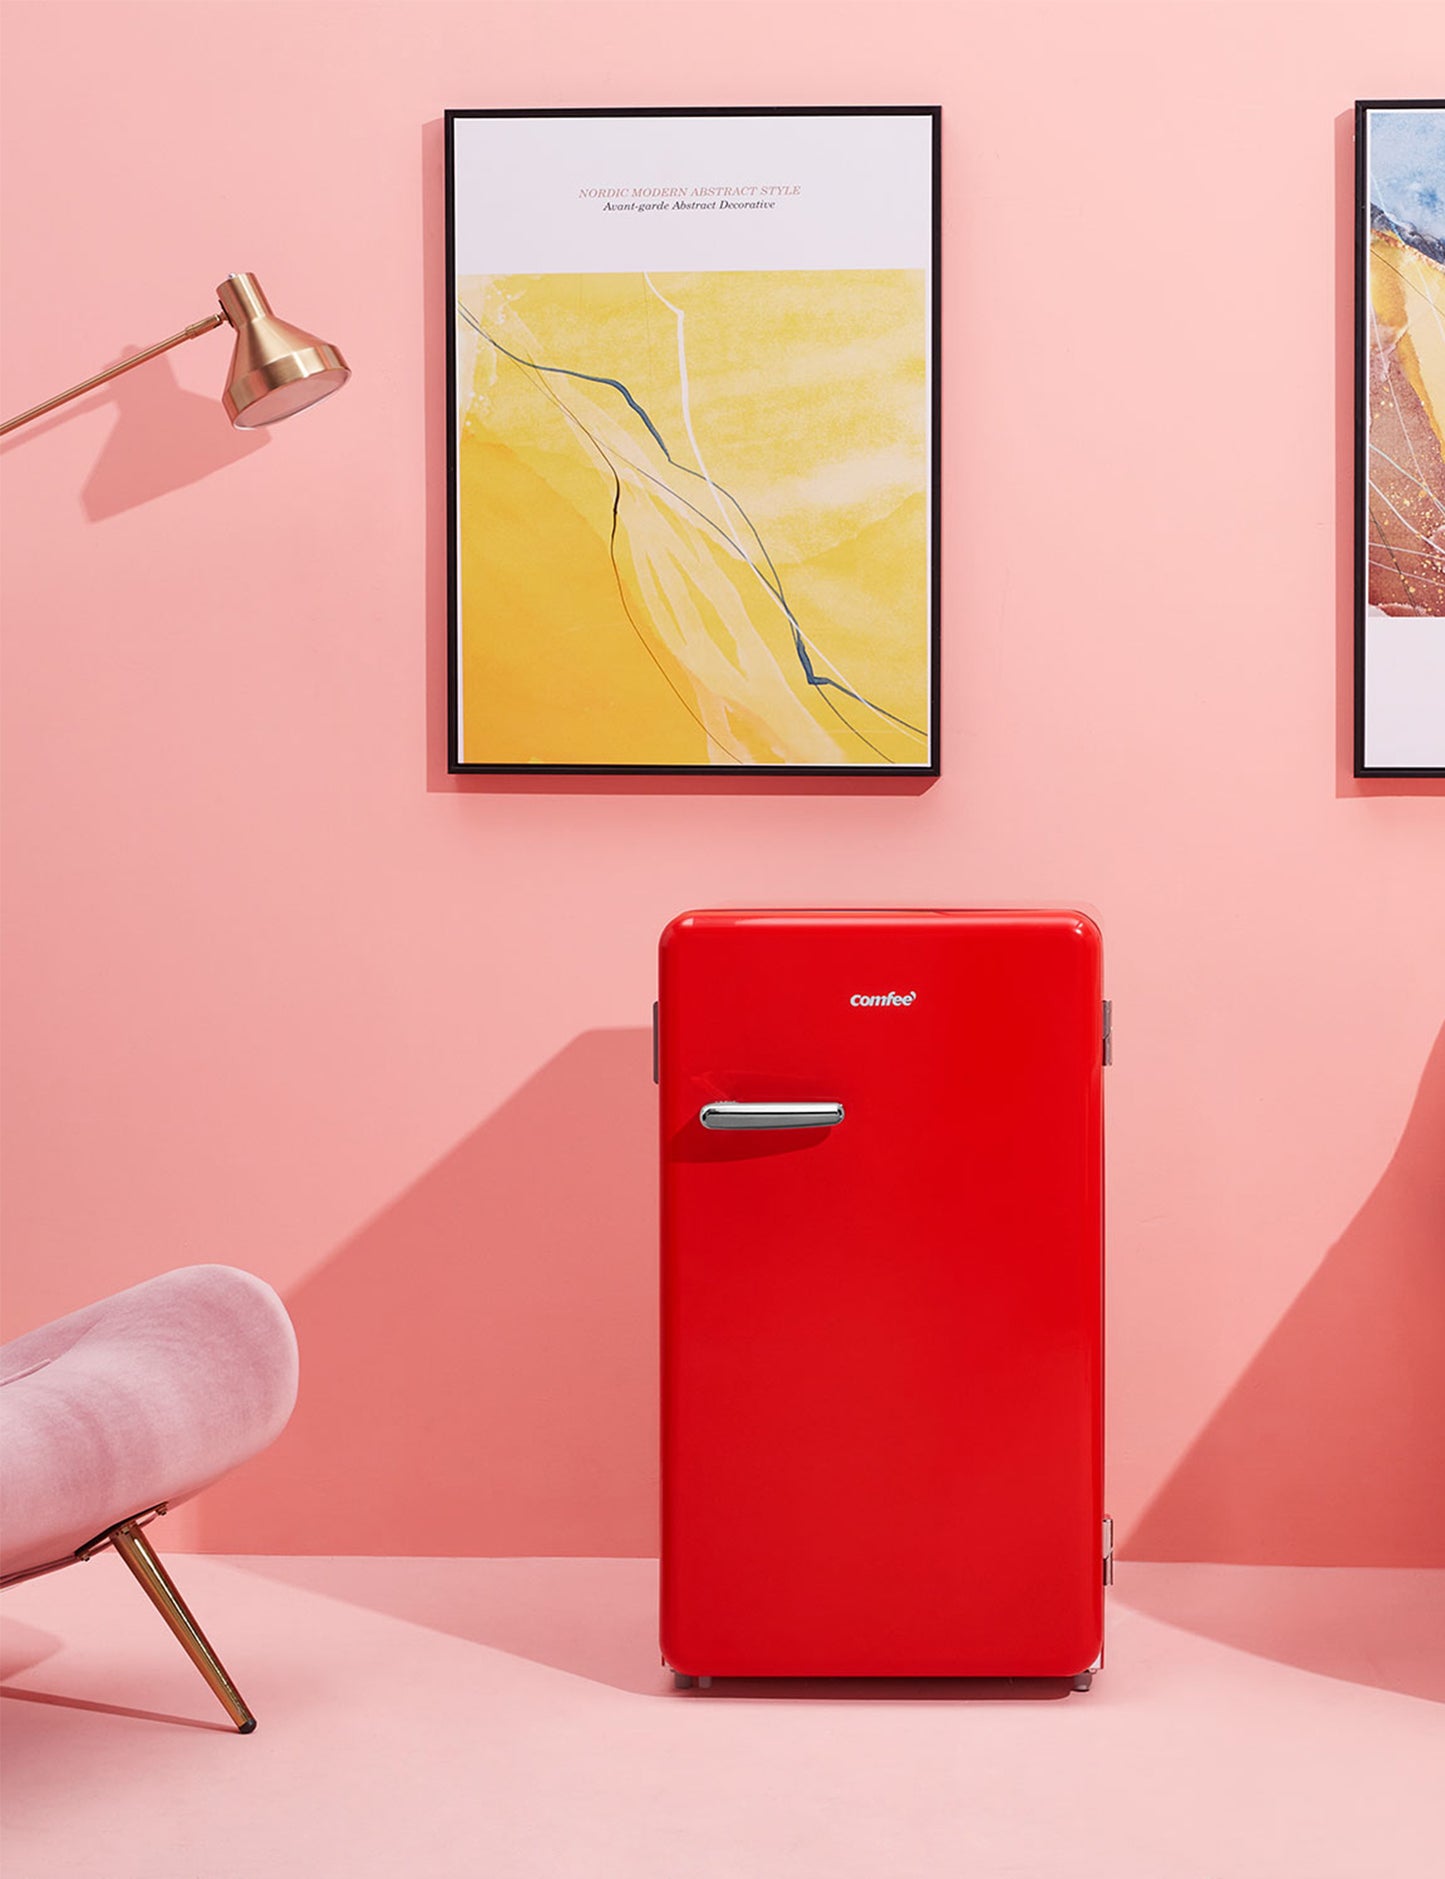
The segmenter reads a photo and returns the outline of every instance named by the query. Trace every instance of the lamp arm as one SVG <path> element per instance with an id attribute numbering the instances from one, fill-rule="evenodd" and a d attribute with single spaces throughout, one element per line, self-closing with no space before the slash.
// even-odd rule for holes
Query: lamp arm
<path id="1" fill-rule="evenodd" d="M 0 435 L 4 435 L 158 355 L 227 322 L 226 316 L 219 311 L 136 354 L 0 424 Z"/>

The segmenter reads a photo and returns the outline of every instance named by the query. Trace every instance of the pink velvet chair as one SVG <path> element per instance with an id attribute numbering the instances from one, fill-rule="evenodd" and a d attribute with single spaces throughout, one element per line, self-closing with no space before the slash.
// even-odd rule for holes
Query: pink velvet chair
<path id="1" fill-rule="evenodd" d="M 269 1445 L 286 1425 L 297 1393 L 297 1352 L 294 1332 L 281 1300 L 265 1282 L 234 1268 L 207 1264 L 170 1271 L 0 1346 L 0 1512 L 0 1586 L 72 1564 L 110 1546 L 124 1559 L 243 1733 L 254 1730 L 254 1719 L 196 1624 L 140 1528 Z"/>

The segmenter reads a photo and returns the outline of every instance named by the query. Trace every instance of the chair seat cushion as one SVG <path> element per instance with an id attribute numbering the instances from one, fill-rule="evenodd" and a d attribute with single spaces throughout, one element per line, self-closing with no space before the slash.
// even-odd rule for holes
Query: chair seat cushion
<path id="1" fill-rule="evenodd" d="M 279 1296 L 264 1282 L 236 1268 L 206 1264 L 170 1271 L 0 1346 L 0 1577 L 64 1559 L 109 1527 L 161 1501 L 173 1504 L 195 1493 L 274 1441 L 289 1419 L 297 1389 L 297 1353 L 294 1332 Z"/>

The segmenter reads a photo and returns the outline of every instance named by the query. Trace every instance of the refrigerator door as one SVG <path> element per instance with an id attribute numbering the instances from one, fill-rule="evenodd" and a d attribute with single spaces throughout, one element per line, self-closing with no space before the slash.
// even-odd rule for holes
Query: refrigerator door
<path id="1" fill-rule="evenodd" d="M 1102 1319 L 1101 942 L 1093 922 L 1074 912 L 690 913 L 668 927 L 661 944 L 658 1054 L 662 1166 L 662 1648 L 673 1669 L 693 1675 L 1074 1675 L 1094 1663 L 1102 1643 Z"/>

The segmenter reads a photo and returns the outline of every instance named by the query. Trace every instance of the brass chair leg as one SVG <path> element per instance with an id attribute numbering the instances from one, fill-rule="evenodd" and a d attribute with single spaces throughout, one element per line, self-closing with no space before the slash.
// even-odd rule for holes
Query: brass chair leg
<path id="1" fill-rule="evenodd" d="M 242 1733 L 253 1732 L 257 1723 L 183 1601 L 168 1574 L 134 1519 L 118 1525 L 106 1536 L 142 1587 Z"/>

